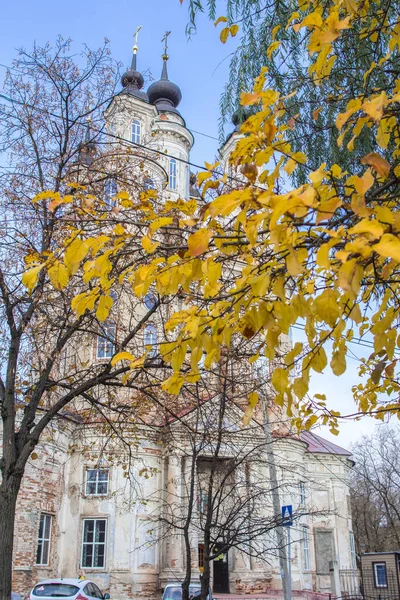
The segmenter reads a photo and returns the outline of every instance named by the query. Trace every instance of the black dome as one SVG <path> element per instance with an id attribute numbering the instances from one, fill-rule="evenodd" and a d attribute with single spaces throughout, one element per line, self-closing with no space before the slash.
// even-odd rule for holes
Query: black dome
<path id="1" fill-rule="evenodd" d="M 238 129 L 242 123 L 248 119 L 251 115 L 251 111 L 247 108 L 239 107 L 233 114 L 231 119 L 234 126 Z"/>
<path id="2" fill-rule="evenodd" d="M 136 97 L 144 101 L 148 102 L 148 97 L 145 91 L 141 90 L 144 84 L 144 79 L 141 73 L 137 71 L 136 64 L 136 53 L 134 53 L 131 66 L 123 75 L 121 79 L 121 83 L 123 87 L 121 94 L 128 94 Z"/>
<path id="3" fill-rule="evenodd" d="M 176 108 L 179 104 L 182 98 L 182 94 L 179 87 L 168 79 L 167 68 L 167 62 L 168 58 L 165 54 L 163 58 L 164 61 L 162 73 L 160 80 L 152 83 L 148 89 L 147 92 L 150 103 L 156 106 L 157 110 L 160 112 L 166 111 L 175 113 L 179 115 L 180 113 Z"/>

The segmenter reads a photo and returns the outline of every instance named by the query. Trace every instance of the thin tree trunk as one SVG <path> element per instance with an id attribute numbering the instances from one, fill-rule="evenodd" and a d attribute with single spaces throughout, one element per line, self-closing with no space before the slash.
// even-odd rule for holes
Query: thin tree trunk
<path id="1" fill-rule="evenodd" d="M 267 453 L 270 480 L 274 514 L 276 519 L 280 519 L 281 511 L 281 505 L 278 488 L 278 481 L 274 454 L 273 451 L 273 442 L 268 415 L 267 399 L 263 396 L 261 397 L 263 420 L 264 433 L 267 444 L 266 455 Z M 275 528 L 278 550 L 284 600 L 291 600 L 288 562 L 287 557 L 285 537 L 282 525 L 278 524 Z"/>
<path id="2" fill-rule="evenodd" d="M 12 587 L 12 562 L 14 535 L 15 514 L 17 497 L 21 481 L 20 479 L 14 479 L 9 486 L 3 484 L 2 487 L 7 489 L 0 489 L 0 552 L 1 556 L 0 563 L 0 600 L 10 600 Z"/>

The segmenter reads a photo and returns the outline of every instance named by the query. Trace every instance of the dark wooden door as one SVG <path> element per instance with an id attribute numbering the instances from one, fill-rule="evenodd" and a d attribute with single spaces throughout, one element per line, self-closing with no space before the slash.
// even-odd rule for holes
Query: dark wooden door
<path id="1" fill-rule="evenodd" d="M 213 560 L 213 592 L 220 593 L 229 594 L 229 577 L 228 556 L 228 552 L 223 552 Z"/>

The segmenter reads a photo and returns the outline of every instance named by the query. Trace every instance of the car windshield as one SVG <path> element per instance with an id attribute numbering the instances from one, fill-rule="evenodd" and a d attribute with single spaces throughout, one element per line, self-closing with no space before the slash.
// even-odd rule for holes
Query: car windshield
<path id="1" fill-rule="evenodd" d="M 182 600 L 182 590 L 181 586 L 167 586 L 164 595 L 163 600 Z M 189 585 L 189 595 L 193 595 L 195 593 L 200 591 L 200 585 Z"/>
<path id="2" fill-rule="evenodd" d="M 33 595 L 41 597 L 70 597 L 76 595 L 80 588 L 72 584 L 56 583 L 48 583 L 46 584 L 38 584 L 33 590 Z"/>

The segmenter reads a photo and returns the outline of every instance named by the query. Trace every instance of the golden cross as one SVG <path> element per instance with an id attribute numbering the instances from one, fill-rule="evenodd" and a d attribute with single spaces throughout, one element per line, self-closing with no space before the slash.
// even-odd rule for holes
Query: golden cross
<path id="1" fill-rule="evenodd" d="M 135 37 L 135 42 L 133 48 L 133 52 L 136 53 L 138 49 L 138 36 L 140 29 L 141 31 L 142 26 L 138 26 L 136 29 L 135 33 L 133 35 L 134 39 Z"/>
<path id="2" fill-rule="evenodd" d="M 167 55 L 168 43 L 168 37 L 171 33 L 171 31 L 166 31 L 164 36 L 161 41 L 164 42 L 164 54 Z"/>

